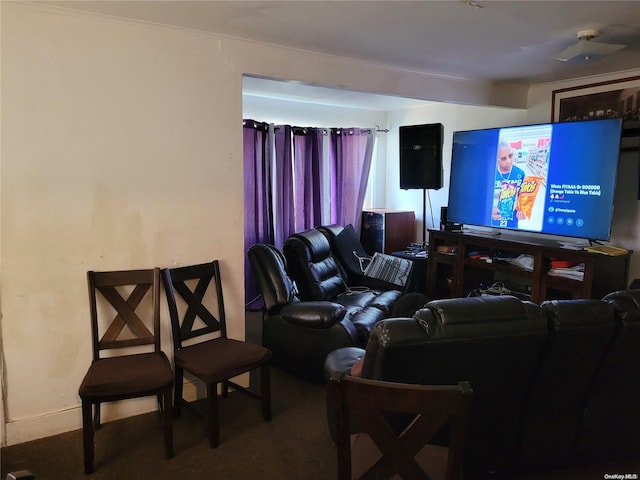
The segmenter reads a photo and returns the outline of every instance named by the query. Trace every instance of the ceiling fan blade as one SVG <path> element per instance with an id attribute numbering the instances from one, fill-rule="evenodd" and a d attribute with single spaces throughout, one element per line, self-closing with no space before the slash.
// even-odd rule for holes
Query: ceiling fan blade
<path id="1" fill-rule="evenodd" d="M 618 44 L 612 44 L 597 42 L 586 40 L 579 40 L 578 42 L 559 53 L 551 57 L 551 58 L 562 61 L 569 61 L 573 60 L 582 61 L 588 61 L 597 59 L 610 54 L 616 51 L 626 47 L 626 45 Z"/>

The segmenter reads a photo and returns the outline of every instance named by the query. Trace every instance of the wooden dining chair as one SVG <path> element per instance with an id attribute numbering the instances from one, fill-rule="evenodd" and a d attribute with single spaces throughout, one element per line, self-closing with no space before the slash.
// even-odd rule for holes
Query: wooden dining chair
<path id="1" fill-rule="evenodd" d="M 458 480 L 462 478 L 463 451 L 466 429 L 473 393 L 468 382 L 462 382 L 456 386 L 430 386 L 384 382 L 359 378 L 339 373 L 330 378 L 329 391 L 335 400 L 336 443 L 338 458 L 338 480 L 365 479 L 403 479 Z M 431 444 L 436 435 L 440 438 L 448 439 L 448 446 Z"/>
<path id="2" fill-rule="evenodd" d="M 263 419 L 268 422 L 271 418 L 270 365 L 271 352 L 263 346 L 227 337 L 227 333 L 223 294 L 218 260 L 208 263 L 163 270 L 163 279 L 170 317 L 174 347 L 175 388 L 174 395 L 174 417 L 179 418 L 182 404 L 189 405 L 183 398 L 183 378 L 185 370 L 207 385 L 209 445 L 213 448 L 219 446 L 219 421 L 217 385 L 221 384 L 223 397 L 227 397 L 229 386 L 235 390 L 261 400 Z M 232 381 L 233 378 L 256 369 L 260 371 L 260 394 L 256 393 Z"/>
<path id="3" fill-rule="evenodd" d="M 165 453 L 167 458 L 173 457 L 173 435 L 171 411 L 171 395 L 174 378 L 170 363 L 160 346 L 160 268 L 155 269 L 103 272 L 88 271 L 89 302 L 92 330 L 93 360 L 79 388 L 79 393 L 82 403 L 83 442 L 85 474 L 92 473 L 94 468 L 94 433 L 100 426 L 100 403 L 149 396 L 157 396 L 163 426 Z"/>

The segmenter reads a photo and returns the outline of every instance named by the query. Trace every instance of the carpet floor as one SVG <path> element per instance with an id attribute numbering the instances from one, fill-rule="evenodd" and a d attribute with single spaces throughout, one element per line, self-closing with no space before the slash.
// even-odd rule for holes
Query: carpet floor
<path id="1" fill-rule="evenodd" d="M 161 427 L 156 412 L 107 423 L 95 435 L 95 472 L 89 476 L 83 474 L 82 431 L 78 430 L 0 449 L 1 479 L 5 479 L 8 472 L 26 469 L 31 471 L 37 480 L 113 479 L 142 480 L 197 480 L 201 479 L 240 480 L 250 479 L 273 480 L 328 480 L 337 478 L 337 463 L 335 449 L 327 427 L 324 386 L 300 380 L 276 368 L 272 368 L 272 421 L 263 422 L 259 402 L 237 392 L 230 392 L 228 398 L 220 400 L 221 444 L 217 449 L 210 449 L 202 420 L 187 409 L 183 409 L 182 417 L 174 421 L 174 437 L 175 457 L 168 461 L 164 456 Z M 628 460 L 605 464 L 596 463 L 562 470 L 532 473 L 511 478 L 507 480 L 598 480 L 618 478 L 639 479 L 640 460 Z M 247 316 L 247 341 L 259 341 L 259 314 Z"/>
<path id="2" fill-rule="evenodd" d="M 164 456 L 161 426 L 156 412 L 107 423 L 95 433 L 95 473 L 86 477 L 83 472 L 82 431 L 78 430 L 1 449 L 3 480 L 9 472 L 25 469 L 31 470 L 37 480 L 69 480 L 86 478 L 110 480 L 117 479 L 172 479 L 193 480 L 206 478 L 229 479 L 328 479 L 334 477 L 336 469 L 335 450 L 327 428 L 324 390 L 323 386 L 301 382 L 274 368 L 272 372 L 272 421 L 263 422 L 259 401 L 233 391 L 226 399 L 220 399 L 220 446 L 214 450 L 209 447 L 206 431 L 201 419 L 185 408 L 180 418 L 174 421 L 174 439 L 175 457 L 168 461 Z"/>

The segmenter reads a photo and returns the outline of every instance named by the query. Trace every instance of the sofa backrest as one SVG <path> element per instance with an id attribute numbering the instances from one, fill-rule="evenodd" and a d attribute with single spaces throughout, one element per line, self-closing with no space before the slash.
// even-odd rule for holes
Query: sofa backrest
<path id="1" fill-rule="evenodd" d="M 522 417 L 522 453 L 520 463 L 526 467 L 560 467 L 577 458 L 576 444 L 585 403 L 587 399 L 596 374 L 611 346 L 616 330 L 613 307 L 604 302 L 593 299 L 548 300 L 541 305 L 547 316 L 549 332 L 542 359 L 537 370 L 531 380 L 531 387 L 527 395 Z"/>
<path id="2" fill-rule="evenodd" d="M 595 379 L 586 405 L 583 423 L 583 433 L 579 439 L 578 449 L 581 456 L 607 461 L 611 459 L 629 457 L 638 458 L 640 454 L 640 442 L 629 440 L 636 437 L 640 429 L 640 384 L 637 380 L 640 364 L 640 290 L 627 290 L 610 293 L 602 299 L 614 308 L 615 316 L 619 332 Z"/>
<path id="3" fill-rule="evenodd" d="M 301 299 L 307 301 L 313 301 L 330 300 L 346 290 L 346 286 L 335 258 L 332 253 L 329 242 L 325 235 L 316 229 L 312 229 L 293 234 L 287 239 L 283 247 L 283 252 L 287 262 L 289 275 L 296 282 Z"/>
<path id="4" fill-rule="evenodd" d="M 318 226 L 315 228 L 326 236 L 330 243 L 344 230 L 344 226 L 337 224 L 332 224 L 328 225 L 324 225 Z"/>
<path id="5" fill-rule="evenodd" d="M 361 265 L 358 257 L 365 259 L 371 258 L 363 247 L 353 226 L 351 224 L 344 226 L 333 224 L 331 225 L 325 225 L 316 227 L 316 229 L 323 233 L 329 242 L 332 253 L 336 260 L 341 273 L 346 280 L 348 285 L 353 285 L 358 283 L 363 275 L 363 269 L 366 265 Z"/>
<path id="6" fill-rule="evenodd" d="M 297 300 L 295 283 L 287 274 L 286 260 L 283 255 L 275 246 L 267 244 L 255 244 L 249 248 L 247 255 L 263 296 L 266 309 L 270 311 L 276 310 L 289 302 Z"/>
<path id="7" fill-rule="evenodd" d="M 469 381 L 475 393 L 468 435 L 470 448 L 466 452 L 466 468 L 476 472 L 503 471 L 509 468 L 510 459 L 515 456 L 520 408 L 528 383 L 539 360 L 547 334 L 546 320 L 542 309 L 537 305 L 509 296 L 488 296 L 440 300 L 429 302 L 426 308 L 417 312 L 413 319 L 391 319 L 380 322 L 371 334 L 363 367 L 363 376 L 381 380 L 409 383 L 456 385 L 459 381 Z"/>

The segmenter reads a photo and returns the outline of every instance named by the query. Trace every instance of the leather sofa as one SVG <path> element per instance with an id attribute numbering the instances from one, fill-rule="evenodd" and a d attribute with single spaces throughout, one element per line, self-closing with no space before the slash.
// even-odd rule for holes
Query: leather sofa
<path id="1" fill-rule="evenodd" d="M 586 299 L 548 301 L 538 305 L 509 296 L 488 296 L 431 301 L 411 318 L 390 318 L 378 323 L 371 333 L 366 349 L 344 348 L 329 354 L 325 363 L 325 379 L 337 372 L 349 373 L 356 362 L 361 363 L 361 377 L 388 381 L 427 384 L 453 384 L 465 380 L 470 382 L 475 393 L 465 449 L 465 478 L 489 478 L 498 475 L 564 467 L 587 461 L 637 457 L 640 453 L 640 443 L 635 441 L 640 425 L 640 385 L 636 377 L 640 367 L 640 290 L 628 290 L 609 294 L 601 300 Z M 334 432 L 332 406 L 328 397 L 329 431 Z"/>
<path id="2" fill-rule="evenodd" d="M 290 235 L 281 251 L 274 246 L 266 244 L 256 244 L 250 247 L 248 256 L 264 299 L 264 308 L 262 329 L 263 345 L 272 351 L 272 364 L 309 380 L 322 381 L 324 360 L 328 354 L 339 348 L 349 346 L 365 346 L 371 331 L 377 322 L 390 316 L 394 305 L 403 293 L 386 283 L 386 289 L 353 284 L 342 265 L 333 254 L 329 238 L 318 228 Z M 334 226 L 331 231 L 336 232 L 338 227 Z"/>

